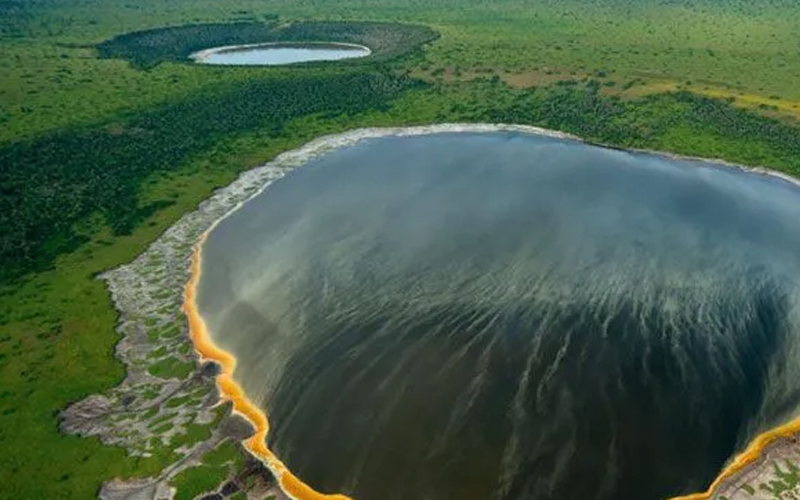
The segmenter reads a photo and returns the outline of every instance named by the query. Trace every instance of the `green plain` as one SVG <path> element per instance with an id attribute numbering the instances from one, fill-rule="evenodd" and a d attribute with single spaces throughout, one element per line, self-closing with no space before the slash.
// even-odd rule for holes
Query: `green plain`
<path id="1" fill-rule="evenodd" d="M 113 356 L 117 315 L 98 273 L 131 260 L 171 224 L 241 172 L 320 135 L 365 126 L 461 121 L 496 121 L 529 123 L 572 132 L 600 142 L 714 157 L 800 174 L 800 59 L 798 52 L 800 3 L 777 0 L 638 0 L 445 0 L 434 2 L 418 0 L 192 1 L 0 0 L 0 159 L 0 201 L 14 199 L 29 174 L 46 179 L 12 207 L 16 218 L 0 218 L 0 254 L 12 244 L 26 244 L 30 260 L 17 259 L 18 252 L 7 252 L 0 284 L 0 461 L 0 496 L 9 499 L 85 499 L 95 497 L 102 482 L 114 477 L 139 477 L 157 473 L 174 457 L 161 452 L 148 459 L 127 456 L 125 450 L 58 433 L 58 412 L 71 402 L 115 386 L 125 373 Z M 193 23 L 280 20 L 306 19 L 405 22 L 429 26 L 441 36 L 423 49 L 387 61 L 357 66 L 308 66 L 300 70 L 204 67 L 171 61 L 141 70 L 124 60 L 100 58 L 93 45 L 125 32 Z M 268 88 L 297 97 L 296 105 L 277 104 L 253 94 L 259 112 L 275 113 L 275 119 L 259 120 L 248 106 L 228 106 L 237 91 Z M 86 184 L 100 194 L 107 185 L 120 188 L 125 204 L 95 206 L 79 196 Z M 347 92 L 305 100 L 308 87 L 345 88 L 354 81 L 354 92 L 369 88 L 368 99 L 349 99 Z M 204 139 L 182 142 L 178 139 L 219 116 L 232 119 L 224 126 L 207 126 Z M 89 149 L 97 178 L 82 178 L 77 159 Z M 129 139 L 139 132 L 155 149 L 147 162 Z M 55 144 L 59 153 L 43 161 L 35 153 Z M 59 171 L 71 184 L 47 182 Z M 197 107 L 200 101 L 223 103 L 217 109 Z M 93 149 L 83 147 L 87 138 L 97 141 Z M 158 142 L 170 132 L 176 140 Z M 53 212 L 48 220 L 42 206 Z"/>

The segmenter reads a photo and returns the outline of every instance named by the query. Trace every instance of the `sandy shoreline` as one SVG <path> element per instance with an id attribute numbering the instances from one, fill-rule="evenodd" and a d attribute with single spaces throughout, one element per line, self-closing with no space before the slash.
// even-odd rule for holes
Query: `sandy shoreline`
<path id="1" fill-rule="evenodd" d="M 325 47 L 332 47 L 336 46 L 351 49 L 358 49 L 366 52 L 365 54 L 357 56 L 358 59 L 372 55 L 372 51 L 369 47 L 358 44 L 342 42 L 267 42 L 263 43 L 232 45 L 215 47 L 195 52 L 187 57 L 197 63 L 205 63 L 209 56 L 216 54 L 240 51 L 257 48 L 277 46 L 313 46 L 317 45 Z"/>
<path id="2" fill-rule="evenodd" d="M 145 277 L 147 270 L 146 264 L 157 254 L 163 262 L 161 272 L 165 273 L 159 286 L 168 286 L 171 299 L 180 298 L 193 326 L 191 334 L 196 336 L 198 327 L 190 312 L 195 310 L 193 288 L 199 280 L 200 254 L 205 236 L 225 219 L 290 171 L 307 163 L 314 158 L 334 150 L 354 145 L 361 141 L 390 136 L 406 137 L 442 133 L 468 133 L 513 132 L 572 140 L 631 153 L 644 153 L 670 159 L 700 162 L 711 167 L 726 167 L 776 178 L 799 186 L 800 181 L 785 174 L 761 167 L 751 167 L 718 160 L 645 150 L 619 148 L 589 142 L 573 135 L 531 126 L 498 124 L 438 124 L 428 126 L 381 128 L 363 128 L 317 138 L 297 149 L 282 153 L 272 161 L 244 172 L 232 183 L 216 191 L 195 210 L 186 214 L 155 241 L 134 261 L 103 274 L 121 317 L 118 331 L 124 335 L 117 348 L 118 357 L 125 363 L 128 375 L 122 385 L 110 392 L 117 392 L 116 397 L 92 396 L 65 411 L 69 416 L 70 411 L 93 398 L 104 398 L 109 416 L 123 410 L 121 401 L 142 379 L 141 367 L 135 368 L 149 352 L 159 347 L 157 343 L 133 357 L 129 345 L 144 342 L 142 335 L 148 326 L 141 324 L 142 299 L 133 300 L 131 286 Z M 289 482 L 283 485 L 286 492 L 298 500 L 330 498 L 310 490 L 291 474 L 263 445 L 268 425 L 262 412 L 246 398 L 229 375 L 230 361 L 223 361 L 227 353 L 210 354 L 215 347 L 194 343 L 195 349 L 202 359 L 212 359 L 222 365 L 223 371 L 215 385 L 233 401 L 244 399 L 242 408 L 237 408 L 237 413 L 250 421 L 258 432 L 245 442 L 245 447 L 278 475 L 289 473 Z M 780 439 L 793 436 L 800 428 L 800 419 L 758 436 L 722 473 L 711 488 L 723 488 L 728 497 L 732 498 L 726 488 L 735 476 L 746 474 L 759 467 L 759 460 L 765 448 L 781 447 Z M 67 427 L 68 431 L 91 435 L 99 435 L 105 442 L 114 443 L 113 434 L 120 430 L 106 426 L 96 432 L 81 432 Z M 155 292 L 146 300 L 148 308 L 156 310 L 164 306 L 164 299 Z M 678 498 L 696 500 L 710 498 L 714 493 L 710 491 Z M 335 496 L 339 500 L 347 497 Z"/>

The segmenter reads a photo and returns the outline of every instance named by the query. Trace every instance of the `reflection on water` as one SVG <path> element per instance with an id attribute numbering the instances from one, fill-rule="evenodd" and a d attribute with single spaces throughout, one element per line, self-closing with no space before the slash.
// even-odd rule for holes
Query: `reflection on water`
<path id="1" fill-rule="evenodd" d="M 371 52 L 367 47 L 347 44 L 260 44 L 229 47 L 224 47 L 202 51 L 191 55 L 190 58 L 202 64 L 221 65 L 260 65 L 271 66 L 316 61 L 331 61 L 369 56 Z"/>
<path id="2" fill-rule="evenodd" d="M 217 343 L 238 357 L 236 377 L 271 418 L 270 446 L 298 476 L 319 490 L 342 492 L 361 500 L 545 500 L 653 500 L 704 488 L 730 455 L 755 433 L 785 420 L 796 410 L 800 386 L 798 304 L 800 195 L 795 187 L 781 180 L 702 163 L 608 150 L 573 141 L 503 132 L 378 138 L 327 154 L 275 183 L 222 223 L 207 237 L 198 303 Z"/>

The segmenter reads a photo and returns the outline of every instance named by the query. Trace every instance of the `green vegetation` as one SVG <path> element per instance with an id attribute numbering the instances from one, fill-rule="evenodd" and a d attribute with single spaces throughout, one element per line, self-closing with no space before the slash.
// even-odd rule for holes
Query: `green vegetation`
<path id="1" fill-rule="evenodd" d="M 499 84 L 485 83 L 482 90 L 475 86 L 472 94 L 450 110 L 462 115 L 464 119 L 511 123 L 527 123 L 572 133 L 593 141 L 619 146 L 669 151 L 683 154 L 725 159 L 748 165 L 767 165 L 791 174 L 800 174 L 800 130 L 797 126 L 734 107 L 729 102 L 697 95 L 684 91 L 651 95 L 635 101 L 623 100 L 616 96 L 604 95 L 592 79 L 580 84 L 517 92 L 501 88 Z M 488 104 L 485 95 L 491 95 L 495 98 Z"/>
<path id="2" fill-rule="evenodd" d="M 174 460 L 171 447 L 208 437 L 212 427 L 195 425 L 147 458 L 127 456 L 125 450 L 57 432 L 57 415 L 68 403 L 116 385 L 124 374 L 113 357 L 117 315 L 97 273 L 131 260 L 184 213 L 241 172 L 317 136 L 362 126 L 420 124 L 441 121 L 496 121 L 537 124 L 620 146 L 650 148 L 768 166 L 800 175 L 800 94 L 796 34 L 800 29 L 800 5 L 794 2 L 715 0 L 533 0 L 422 2 L 415 0 L 357 0 L 289 2 L 282 0 L 139 2 L 69 0 L 21 1 L 0 0 L 0 284 L 0 445 L 0 482 L 4 498 L 92 498 L 104 479 L 153 475 Z M 290 68 L 213 68 L 180 62 L 189 52 L 212 45 L 290 39 L 365 43 L 377 53 L 371 58 L 339 64 L 312 64 Z M 209 461 L 176 483 L 183 499 L 227 469 Z M 181 334 L 179 323 L 149 330 L 151 341 Z M 157 376 L 182 375 L 188 369 L 164 363 L 152 368 Z"/>
<path id="3" fill-rule="evenodd" d="M 174 500 L 191 500 L 196 496 L 202 493 L 213 491 L 228 476 L 228 471 L 226 468 L 201 465 L 196 467 L 189 468 L 181 473 L 174 479 L 173 484 L 178 490 Z"/>
<path id="4" fill-rule="evenodd" d="M 352 114 L 383 107 L 403 89 L 414 84 L 410 80 L 376 72 L 343 73 L 339 72 L 323 73 L 318 71 L 310 75 L 287 74 L 211 90 L 202 96 L 168 104 L 126 119 L 116 120 L 93 127 L 63 131 L 31 141 L 20 141 L 0 148 L 0 224 L 5 235 L 0 250 L 0 281 L 50 266 L 57 255 L 73 250 L 88 240 L 86 233 L 99 215 L 115 235 L 128 234 L 150 215 L 174 203 L 172 196 L 144 203 L 140 202 L 139 189 L 148 176 L 167 172 L 193 152 L 205 150 L 238 133 L 260 129 L 266 139 L 280 135 L 283 127 L 293 118 L 323 112 L 331 115 Z"/>
<path id="5" fill-rule="evenodd" d="M 176 500 L 190 500 L 202 493 L 213 491 L 227 478 L 231 470 L 240 470 L 243 464 L 242 451 L 234 444 L 227 440 L 205 455 L 202 465 L 186 469 L 177 475 L 170 483 L 177 488 Z"/>
<path id="6" fill-rule="evenodd" d="M 0 113 L 13 127 L 0 127 L 0 140 L 39 133 L 56 127 L 95 122 L 115 112 L 138 109 L 199 91 L 203 86 L 265 73 L 262 69 L 231 71 L 172 64 L 162 65 L 148 73 L 138 72 L 122 60 L 97 60 L 93 45 L 123 33 L 169 26 L 214 22 L 269 22 L 274 19 L 385 20 L 430 25 L 443 36 L 428 48 L 417 69 L 459 71 L 468 79 L 483 70 L 509 77 L 519 85 L 542 85 L 554 77 L 565 78 L 588 75 L 602 69 L 615 82 L 641 81 L 628 92 L 635 94 L 672 90 L 691 81 L 691 90 L 721 97 L 734 96 L 743 103 L 776 105 L 788 113 L 800 113 L 800 61 L 796 57 L 800 3 L 783 0 L 677 0 L 666 2 L 655 0 L 457 0 L 446 2 L 421 2 L 417 0 L 353 0 L 288 2 L 284 0 L 241 0 L 231 3 L 208 0 L 161 2 L 146 0 L 132 3 L 115 0 L 100 3 L 83 0 L 14 3 L 14 17 L 0 16 L 0 23 L 12 25 L 16 35 L 3 37 L 0 64 L 4 82 L 0 91 Z"/>
<path id="7" fill-rule="evenodd" d="M 243 464 L 242 454 L 240 452 L 240 447 L 230 441 L 224 441 L 222 444 L 207 454 L 203 461 L 206 464 L 212 466 L 221 466 L 229 464 L 232 464 L 240 466 Z"/>
<path id="8" fill-rule="evenodd" d="M 166 378 L 174 378 L 183 379 L 189 375 L 195 369 L 195 364 L 190 362 L 181 362 L 180 360 L 173 358 L 166 358 L 155 363 L 148 368 L 148 372 L 155 377 Z"/>
<path id="9" fill-rule="evenodd" d="M 795 464 L 790 461 L 786 460 L 783 468 L 777 461 L 772 463 L 775 478 L 767 484 L 763 483 L 759 485 L 760 489 L 768 492 L 771 496 L 777 500 L 783 500 L 789 498 L 793 499 L 797 498 L 797 489 L 800 484 L 800 470 Z"/>
<path id="10" fill-rule="evenodd" d="M 122 367 L 113 356 L 113 346 L 118 339 L 115 330 L 117 315 L 102 282 L 93 278 L 96 273 L 131 260 L 183 213 L 192 209 L 216 187 L 232 181 L 236 171 L 247 165 L 254 165 L 281 150 L 295 146 L 311 138 L 300 133 L 294 142 L 279 139 L 265 146 L 256 135 L 234 139 L 229 150 L 215 149 L 195 156 L 190 164 L 178 165 L 168 178 L 147 185 L 145 196 L 163 196 L 165 192 L 177 192 L 176 203 L 149 218 L 129 235 L 114 237 L 107 228 L 98 229 L 89 242 L 76 251 L 58 257 L 53 269 L 28 276 L 18 284 L 0 289 L 0 443 L 7 452 L 0 459 L 0 482 L 4 496 L 11 498 L 93 498 L 102 481 L 112 477 L 140 477 L 154 474 L 175 460 L 169 449 L 156 450 L 152 458 L 130 457 L 124 449 L 101 445 L 97 440 L 62 435 L 57 430 L 57 414 L 70 402 L 107 389 L 119 383 L 123 375 Z"/>
<path id="11" fill-rule="evenodd" d="M 173 397 L 168 400 L 165 404 L 166 408 L 173 408 L 181 406 L 185 403 L 193 399 L 193 395 L 188 395 L 180 397 Z"/>
<path id="12" fill-rule="evenodd" d="M 404 54 L 436 39 L 436 33 L 428 27 L 390 23 L 316 22 L 295 22 L 287 24 L 272 23 L 259 23 L 201 24 L 149 30 L 121 35 L 98 45 L 98 51 L 101 57 L 126 59 L 139 68 L 148 68 L 167 61 L 185 61 L 190 54 L 199 50 L 220 46 L 284 41 L 303 42 L 325 41 L 361 44 L 369 47 L 373 51 L 367 61 L 347 61 L 338 64 L 361 64 L 377 60 L 384 60 Z"/>

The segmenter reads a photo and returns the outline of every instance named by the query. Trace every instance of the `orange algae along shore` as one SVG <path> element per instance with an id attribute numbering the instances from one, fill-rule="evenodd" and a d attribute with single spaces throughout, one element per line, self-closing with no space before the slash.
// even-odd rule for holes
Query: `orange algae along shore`
<path id="1" fill-rule="evenodd" d="M 220 365 L 221 371 L 216 380 L 221 402 L 230 401 L 233 405 L 233 413 L 242 416 L 254 427 L 254 434 L 243 443 L 248 452 L 263 462 L 274 476 L 281 490 L 294 500 L 356 500 L 348 496 L 339 493 L 329 494 L 318 492 L 295 475 L 289 469 L 267 446 L 267 436 L 269 432 L 269 421 L 266 415 L 256 404 L 252 402 L 239 384 L 234 380 L 233 375 L 236 365 L 236 359 L 233 355 L 217 346 L 210 337 L 205 321 L 199 312 L 196 301 L 197 289 L 201 276 L 202 248 L 211 227 L 200 239 L 196 245 L 192 256 L 191 275 L 184 292 L 184 311 L 188 320 L 190 336 L 201 361 L 212 361 Z M 748 444 L 744 451 L 738 454 L 720 473 L 706 490 L 702 492 L 671 497 L 667 500 L 708 500 L 712 498 L 723 483 L 760 458 L 766 447 L 781 438 L 789 437 L 800 432 L 800 417 L 789 422 L 760 434 Z"/>
<path id="2" fill-rule="evenodd" d="M 260 460 L 270 469 L 280 487 L 287 495 L 296 500 L 354 500 L 342 494 L 325 494 L 318 492 L 294 475 L 278 457 L 267 447 L 266 440 L 269 430 L 269 422 L 265 413 L 249 399 L 242 388 L 233 378 L 237 360 L 234 356 L 215 345 L 210 337 L 204 320 L 198 310 L 196 300 L 197 288 L 201 275 L 202 246 L 208 233 L 204 233 L 195 247 L 192 259 L 190 279 L 185 288 L 184 299 L 184 311 L 188 320 L 190 336 L 201 361 L 209 360 L 217 363 L 222 368 L 216 379 L 216 384 L 220 392 L 220 401 L 230 401 L 233 406 L 233 413 L 242 416 L 255 428 L 254 434 L 243 443 L 247 451 Z"/>
<path id="3" fill-rule="evenodd" d="M 327 494 L 318 492 L 295 475 L 288 468 L 267 446 L 266 441 L 269 430 L 269 422 L 265 413 L 249 399 L 242 388 L 233 378 L 237 360 L 234 356 L 217 346 L 210 337 L 204 320 L 198 310 L 196 299 L 197 289 L 201 276 L 202 247 L 209 232 L 205 232 L 194 248 L 192 259 L 190 279 L 185 288 L 183 308 L 188 320 L 190 336 L 201 362 L 209 360 L 217 363 L 222 370 L 215 380 L 220 393 L 221 401 L 230 401 L 233 405 L 233 413 L 242 416 L 254 427 L 254 434 L 243 443 L 247 451 L 260 460 L 270 469 L 282 491 L 295 500 L 355 500 L 343 494 Z M 720 473 L 706 491 L 673 497 L 667 500 L 708 500 L 712 498 L 722 483 L 741 471 L 746 467 L 760 458 L 766 447 L 778 439 L 792 436 L 800 432 L 800 417 L 785 424 L 762 433 L 750 442 L 743 452 L 737 455 Z"/>
<path id="4" fill-rule="evenodd" d="M 749 465 L 759 459 L 766 447 L 778 439 L 790 437 L 800 432 L 800 418 L 795 418 L 794 420 L 775 428 L 769 430 L 759 435 L 748 444 L 744 451 L 735 456 L 734 460 L 729 463 L 716 478 L 706 491 L 681 496 L 673 497 L 667 500 L 708 500 L 714 495 L 722 483 L 741 471 Z"/>
<path id="5" fill-rule="evenodd" d="M 255 432 L 244 444 L 246 449 L 265 464 L 275 476 L 281 489 L 291 497 L 297 500 L 355 500 L 345 495 L 339 494 L 326 494 L 318 492 L 294 475 L 286 466 L 266 445 L 266 440 L 269 430 L 269 422 L 265 413 L 247 397 L 242 388 L 232 377 L 237 363 L 235 357 L 215 345 L 209 335 L 205 322 L 199 313 L 195 298 L 201 275 L 202 246 L 206 238 L 207 232 L 196 245 L 192 258 L 191 277 L 185 288 L 184 310 L 188 319 L 190 335 L 196 350 L 200 356 L 201 361 L 210 360 L 220 364 L 221 371 L 216 380 L 222 401 L 232 401 L 234 413 L 241 415 L 255 427 Z M 671 498 L 668 500 L 709 500 L 722 483 L 745 468 L 760 457 L 765 448 L 779 438 L 787 437 L 800 432 L 800 417 L 783 425 L 763 433 L 750 442 L 744 451 L 736 456 L 734 460 L 725 467 L 706 491 Z"/>

